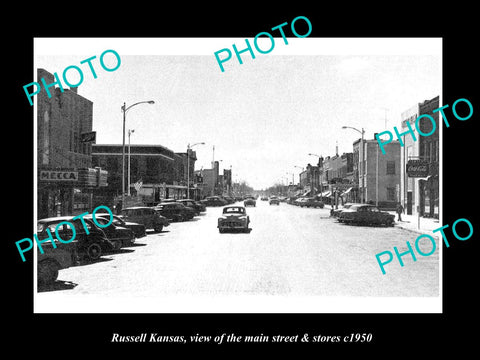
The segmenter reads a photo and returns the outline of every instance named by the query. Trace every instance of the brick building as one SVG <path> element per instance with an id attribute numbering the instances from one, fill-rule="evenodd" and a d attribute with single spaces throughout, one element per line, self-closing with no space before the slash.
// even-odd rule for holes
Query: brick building
<path id="1" fill-rule="evenodd" d="M 439 107 L 439 96 L 419 103 L 401 113 L 401 131 L 402 133 L 408 130 L 407 123 L 408 122 L 416 137 L 416 141 L 414 141 L 410 133 L 402 136 L 402 140 L 404 145 L 400 150 L 401 163 L 400 194 L 400 200 L 407 214 L 411 214 L 423 216 L 438 217 L 439 213 L 439 129 L 441 125 L 439 122 L 439 112 L 433 113 L 431 112 Z M 421 136 L 417 131 L 415 125 L 416 119 L 423 114 L 427 114 L 434 118 L 436 125 L 436 129 L 430 136 Z M 428 168 L 428 173 L 421 177 L 409 176 L 406 169 L 409 161 L 419 161 L 424 163 Z M 427 134 L 431 132 L 433 124 L 427 120 L 423 120 L 419 122 L 420 131 Z"/>
<path id="2" fill-rule="evenodd" d="M 130 194 L 141 197 L 145 204 L 157 203 L 162 199 L 171 198 L 178 199 L 187 197 L 187 153 L 177 153 L 161 145 L 135 145 L 125 146 L 125 192 L 128 193 L 127 185 L 130 183 Z M 94 165 L 106 169 L 109 173 L 109 184 L 103 193 L 106 202 L 112 205 L 117 202 L 116 198 L 122 195 L 122 145 L 112 144 L 93 144 L 92 159 Z M 196 198 L 200 196 L 195 183 L 194 170 L 196 155 L 194 151 L 190 151 L 191 197 Z M 142 186 L 138 191 L 134 188 L 136 182 L 141 182 Z M 128 166 L 130 162 L 130 181 L 128 179 Z"/>
<path id="3" fill-rule="evenodd" d="M 37 193 L 37 200 L 38 218 L 63 215 L 73 215 L 92 210 L 96 205 L 94 195 L 98 188 L 106 185 L 107 172 L 92 168 L 91 151 L 91 145 L 95 135 L 92 131 L 93 111 L 93 103 L 87 99 L 78 94 L 78 88 L 64 89 L 63 93 L 59 87 L 50 89 L 51 97 L 45 91 L 41 91 L 36 97 L 37 107 L 37 166 L 38 170 Z M 54 75 L 43 69 L 37 69 L 37 79 L 43 78 L 48 85 L 55 82 Z"/>

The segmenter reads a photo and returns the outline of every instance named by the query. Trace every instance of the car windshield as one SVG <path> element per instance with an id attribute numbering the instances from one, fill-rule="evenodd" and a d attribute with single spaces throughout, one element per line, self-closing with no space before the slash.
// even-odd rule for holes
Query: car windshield
<path id="1" fill-rule="evenodd" d="M 223 211 L 224 214 L 233 214 L 231 213 L 239 214 L 243 214 L 245 213 L 245 209 L 241 207 L 226 207 L 228 208 L 224 208 Z"/>

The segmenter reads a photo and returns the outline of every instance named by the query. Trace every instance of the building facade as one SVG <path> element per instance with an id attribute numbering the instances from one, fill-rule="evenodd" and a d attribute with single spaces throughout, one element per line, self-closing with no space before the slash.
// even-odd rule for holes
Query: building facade
<path id="1" fill-rule="evenodd" d="M 440 128 L 438 112 L 434 113 L 431 112 L 439 107 L 439 96 L 415 105 L 401 114 L 401 127 L 402 133 L 408 131 L 407 121 L 414 132 L 416 140 L 408 133 L 402 136 L 404 146 L 400 149 L 401 159 L 400 200 L 407 214 L 434 217 L 438 218 L 439 214 L 439 126 Z M 409 174 L 407 171 L 408 164 L 414 161 L 425 165 L 428 170 L 426 174 Z M 428 136 L 421 136 L 418 132 L 415 126 L 416 119 L 423 114 L 427 114 L 435 120 L 436 127 L 433 132 L 433 124 L 429 121 L 424 119 L 419 122 L 419 127 L 421 132 L 426 134 L 433 133 Z"/>
<path id="2" fill-rule="evenodd" d="M 95 195 L 99 189 L 107 185 L 107 171 L 97 168 L 92 168 L 92 161 L 91 154 L 92 144 L 95 140 L 95 134 L 92 130 L 93 114 L 93 102 L 78 94 L 78 88 L 64 89 L 63 93 L 59 87 L 49 89 L 52 96 L 48 97 L 46 91 L 42 91 L 36 96 L 37 106 L 37 166 L 38 170 L 37 193 L 37 202 L 38 218 L 65 215 L 74 215 L 89 211 L 101 204 L 96 203 Z M 55 83 L 54 75 L 43 69 L 37 69 L 37 78 L 44 78 L 47 84 Z"/>
<path id="3" fill-rule="evenodd" d="M 126 145 L 125 150 L 125 192 L 137 199 L 125 199 L 134 201 L 141 197 L 142 203 L 150 205 L 157 203 L 162 199 L 175 198 L 173 199 L 187 198 L 187 162 L 189 163 L 191 171 L 191 197 L 198 197 L 194 173 L 194 169 L 196 158 L 195 152 L 190 151 L 190 159 L 187 160 L 187 153 L 177 153 L 161 145 Z M 104 191 L 105 201 L 115 206 L 118 201 L 118 197 L 122 195 L 122 145 L 112 144 L 94 144 L 92 151 L 92 161 L 94 165 L 107 169 L 109 173 L 109 186 Z"/>

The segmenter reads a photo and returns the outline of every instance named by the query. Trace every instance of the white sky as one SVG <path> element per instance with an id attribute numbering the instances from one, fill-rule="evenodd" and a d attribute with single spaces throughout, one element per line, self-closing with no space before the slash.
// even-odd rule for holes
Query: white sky
<path id="1" fill-rule="evenodd" d="M 215 160 L 221 160 L 220 169 L 232 167 L 235 180 L 245 180 L 257 190 L 292 178 L 285 173 L 295 173 L 296 183 L 300 168 L 318 161 L 307 153 L 332 156 L 338 141 L 339 154 L 352 151 L 352 143 L 361 136 L 353 130 L 341 130 L 343 125 L 366 129 L 366 138 L 372 139 L 374 134 L 400 125 L 400 113 L 418 103 L 441 94 L 442 83 L 441 42 L 440 38 L 418 39 L 387 38 L 375 39 L 317 38 L 289 39 L 286 46 L 281 38 L 276 38 L 275 48 L 268 54 L 260 54 L 254 49 L 256 58 L 252 59 L 248 52 L 242 54 L 243 64 L 239 64 L 235 56 L 224 64 L 225 72 L 221 72 L 213 52 L 236 45 L 240 49 L 244 49 L 245 39 L 218 38 L 196 39 L 171 38 L 125 39 L 35 38 L 35 66 L 61 75 L 65 66 L 76 65 L 84 69 L 84 79 L 77 92 L 93 102 L 93 130 L 97 131 L 97 144 L 122 143 L 122 113 L 120 109 L 124 102 L 128 105 L 141 101 L 154 100 L 154 105 L 140 104 L 127 112 L 127 129 L 136 129 L 131 139 L 132 144 L 159 144 L 178 152 L 185 152 L 188 143 L 206 142 L 195 147 L 198 159 L 195 169 L 209 168 L 212 160 L 212 146 L 215 146 Z M 107 49 L 113 49 L 120 54 L 122 63 L 116 71 L 106 72 L 100 66 L 98 57 Z M 94 80 L 86 64 L 80 65 L 81 61 L 94 55 L 98 56 L 93 62 L 98 78 Z M 68 79 L 75 83 L 74 71 L 70 71 Z M 385 108 L 388 122 L 385 128 Z"/>

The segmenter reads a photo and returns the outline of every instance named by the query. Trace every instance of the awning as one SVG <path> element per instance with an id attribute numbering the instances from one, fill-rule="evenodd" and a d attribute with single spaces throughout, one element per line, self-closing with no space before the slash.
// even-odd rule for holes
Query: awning
<path id="1" fill-rule="evenodd" d="M 319 195 L 322 197 L 329 197 L 331 193 L 330 191 L 326 191 L 322 193 Z"/>
<path id="2" fill-rule="evenodd" d="M 341 193 L 342 196 L 347 194 L 354 188 L 352 187 L 348 188 L 342 195 Z"/>
<path id="3" fill-rule="evenodd" d="M 311 191 L 310 190 L 306 191 L 303 195 L 302 193 L 302 196 L 309 196 Z"/>

